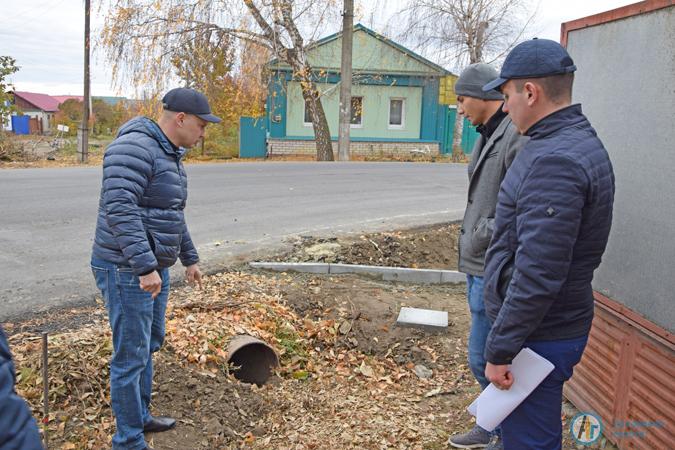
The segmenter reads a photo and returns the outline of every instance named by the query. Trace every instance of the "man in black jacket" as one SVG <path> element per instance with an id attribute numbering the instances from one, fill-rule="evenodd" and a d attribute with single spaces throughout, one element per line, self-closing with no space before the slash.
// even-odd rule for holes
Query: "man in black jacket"
<path id="1" fill-rule="evenodd" d="M 501 425 L 504 446 L 507 450 L 546 449 L 561 449 L 561 408 L 563 383 L 572 376 L 573 368 L 580 360 L 590 331 L 594 307 L 592 280 L 607 244 L 611 224 L 614 193 L 614 176 L 608 154 L 578 104 L 571 105 L 574 64 L 566 50 L 552 40 L 534 39 L 517 45 L 506 58 L 499 78 L 484 86 L 484 90 L 499 88 L 505 97 L 504 111 L 508 112 L 519 132 L 531 138 L 511 165 L 499 192 L 493 239 L 486 255 L 484 300 L 488 316 L 493 323 L 485 348 L 487 378 L 499 389 L 509 389 L 515 382 L 508 366 L 523 347 L 528 347 L 554 364 L 554 370 Z"/>
<path id="2" fill-rule="evenodd" d="M 42 450 L 42 445 L 36 423 L 25 401 L 17 395 L 14 387 L 15 383 L 15 373 L 10 351 L 4 332 L 0 326 L 0 450 Z"/>

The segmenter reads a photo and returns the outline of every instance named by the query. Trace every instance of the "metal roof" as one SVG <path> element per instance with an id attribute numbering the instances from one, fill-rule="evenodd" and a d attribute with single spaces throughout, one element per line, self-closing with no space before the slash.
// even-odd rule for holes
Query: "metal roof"
<path id="1" fill-rule="evenodd" d="M 59 105 L 64 102 L 68 100 L 75 100 L 81 102 L 83 102 L 84 97 L 83 96 L 73 95 L 59 95 L 57 96 L 50 96 L 53 98 L 57 100 Z"/>
<path id="2" fill-rule="evenodd" d="M 14 91 L 15 97 L 19 97 L 25 101 L 31 104 L 37 108 L 42 110 L 46 112 L 54 112 L 58 111 L 59 101 L 55 98 L 46 94 L 34 93 L 22 91 Z"/>
<path id="3" fill-rule="evenodd" d="M 392 47 L 409 57 L 429 67 L 441 76 L 452 75 L 450 71 L 405 47 L 361 24 L 362 23 L 357 23 L 354 27 L 353 32 L 362 31 Z M 309 51 L 314 48 L 318 47 L 342 37 L 342 31 L 338 32 L 320 39 L 317 41 L 312 43 L 305 47 L 306 51 Z M 273 66 L 279 63 L 279 58 L 275 58 L 268 62 L 268 66 Z"/>

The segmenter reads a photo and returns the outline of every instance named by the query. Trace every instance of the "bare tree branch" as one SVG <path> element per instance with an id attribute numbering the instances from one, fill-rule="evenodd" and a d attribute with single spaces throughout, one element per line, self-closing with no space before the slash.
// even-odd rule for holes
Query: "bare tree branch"
<path id="1" fill-rule="evenodd" d="M 479 62 L 493 62 L 501 58 L 522 39 L 523 34 L 534 18 L 535 13 L 528 13 L 529 0 L 409 0 L 404 8 L 396 15 L 407 24 L 406 30 L 400 38 L 411 43 L 415 49 L 430 56 L 439 63 L 449 65 L 459 73 L 466 65 Z M 453 142 L 453 159 L 459 159 L 463 118 L 457 114 Z"/>
<path id="2" fill-rule="evenodd" d="M 534 18 L 534 13 L 529 13 L 529 0 L 410 0 L 396 16 L 407 24 L 406 29 L 399 38 L 409 43 L 417 50 L 430 56 L 440 63 L 459 69 L 468 64 L 480 61 L 492 62 L 502 57 L 519 41 Z"/>
<path id="3" fill-rule="evenodd" d="M 108 0 L 110 6 L 101 35 L 100 45 L 104 48 L 118 82 L 126 77 L 136 86 L 162 89 L 175 74 L 176 67 L 171 60 L 185 47 L 190 48 L 197 41 L 210 45 L 216 45 L 225 38 L 248 42 L 271 50 L 273 55 L 292 68 L 294 77 L 300 82 L 303 96 L 311 101 L 311 109 L 319 159 L 332 159 L 332 147 L 330 141 L 330 133 L 321 102 L 316 100 L 318 96 L 312 69 L 307 62 L 305 33 L 311 29 L 310 42 L 318 30 L 325 31 L 332 18 L 337 16 L 336 0 L 162 0 Z"/>

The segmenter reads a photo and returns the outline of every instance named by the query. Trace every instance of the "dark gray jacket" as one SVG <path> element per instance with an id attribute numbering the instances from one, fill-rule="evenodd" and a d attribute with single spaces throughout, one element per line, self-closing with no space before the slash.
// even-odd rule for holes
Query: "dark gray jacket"
<path id="1" fill-rule="evenodd" d="M 527 143 L 528 137 L 520 136 L 508 115 L 502 121 L 487 141 L 481 135 L 475 143 L 472 154 L 472 159 L 468 167 L 469 183 L 468 200 L 459 239 L 459 271 L 476 276 L 483 276 L 486 251 L 490 243 L 494 228 L 495 211 L 499 189 L 506 172 L 517 153 Z"/>
<path id="2" fill-rule="evenodd" d="M 103 162 L 103 178 L 93 252 L 94 257 L 117 264 L 130 266 L 136 275 L 148 273 L 155 269 L 170 267 L 179 257 L 185 267 L 198 262 L 198 255 L 190 237 L 184 218 L 184 210 L 187 198 L 187 178 L 181 159 L 186 150 L 173 147 L 156 123 L 146 117 L 137 117 L 122 126 L 116 138 L 106 150 Z"/>

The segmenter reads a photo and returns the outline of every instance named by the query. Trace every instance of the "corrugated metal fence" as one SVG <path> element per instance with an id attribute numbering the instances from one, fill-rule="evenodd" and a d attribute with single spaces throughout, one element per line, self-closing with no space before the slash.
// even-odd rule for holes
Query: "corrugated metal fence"
<path id="1" fill-rule="evenodd" d="M 596 312 L 588 344 L 580 364 L 575 367 L 574 375 L 565 388 L 565 395 L 580 411 L 594 413 L 602 418 L 604 435 L 621 449 L 666 450 L 675 448 L 675 379 L 672 369 L 675 365 L 675 344 L 671 335 L 663 330 L 649 329 L 637 322 L 639 318 L 617 303 L 596 293 Z M 631 321 L 629 315 L 636 319 Z"/>

